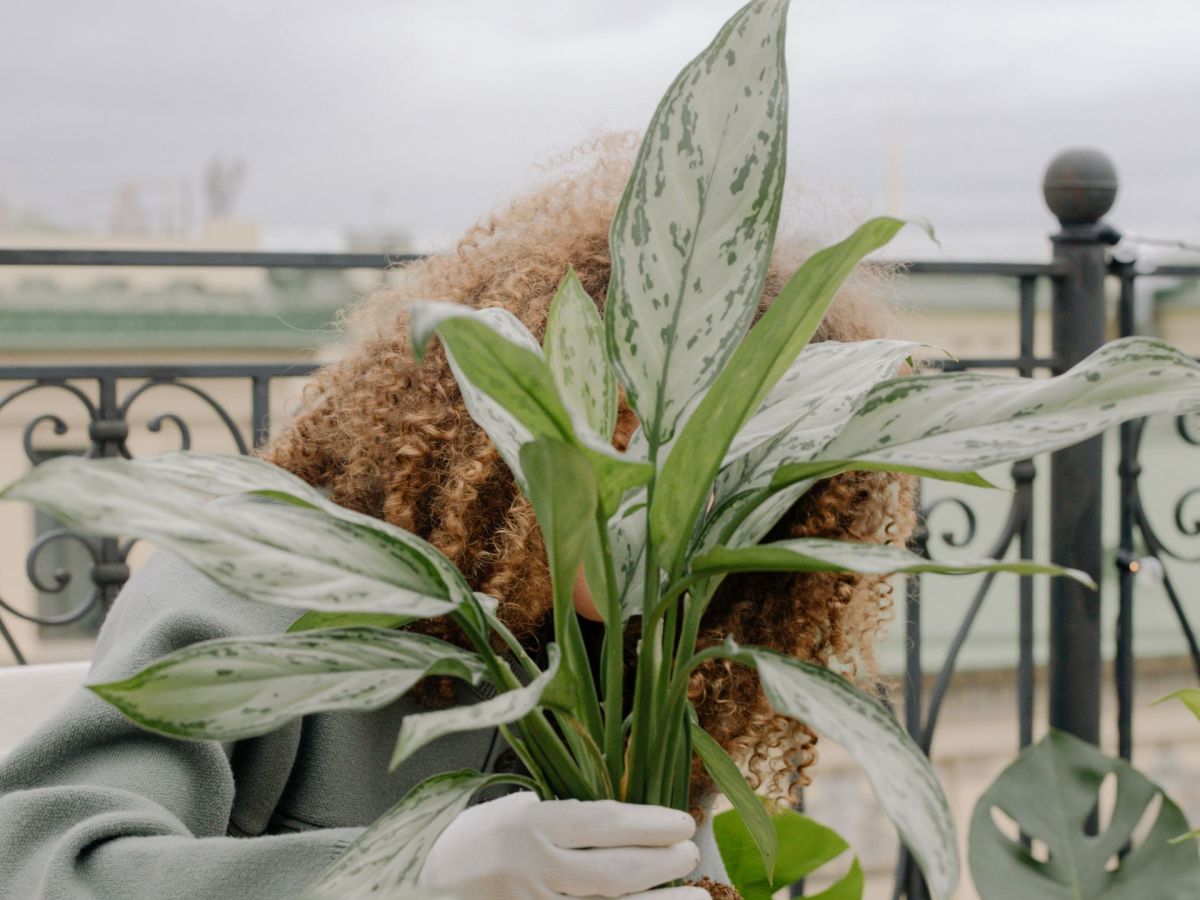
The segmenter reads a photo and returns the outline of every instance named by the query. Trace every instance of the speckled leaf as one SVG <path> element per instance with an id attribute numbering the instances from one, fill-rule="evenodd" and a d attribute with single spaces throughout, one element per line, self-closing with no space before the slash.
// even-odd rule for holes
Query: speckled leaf
<path id="1" fill-rule="evenodd" d="M 175 488 L 194 492 L 198 502 L 213 497 L 227 497 L 232 494 L 250 494 L 304 508 L 317 509 L 369 532 L 374 539 L 402 545 L 402 552 L 420 557 L 437 576 L 455 601 L 470 596 L 471 592 L 459 572 L 446 557 L 428 543 L 407 531 L 380 519 L 342 507 L 288 471 L 254 457 L 183 452 L 174 452 L 148 457 L 142 457 L 127 463 L 148 484 L 166 483 Z M 331 622 L 319 627 L 332 627 Z M 369 624 L 363 621 L 348 624 Z"/>
<path id="2" fill-rule="evenodd" d="M 935 562 L 900 547 L 884 544 L 812 538 L 798 538 L 738 548 L 718 547 L 693 561 L 692 572 L 699 574 L 714 574 L 755 571 L 794 572 L 856 572 L 884 575 L 898 573 L 970 574 L 992 572 L 1007 572 L 1025 575 L 1067 576 L 1094 588 L 1095 584 L 1085 573 L 1063 567 L 1024 560 L 1010 562 L 988 559 Z"/>
<path id="3" fill-rule="evenodd" d="M 784 46 L 787 0 L 755 0 L 733 16 L 707 48 L 681 71 L 653 114 L 611 229 L 612 274 L 605 316 L 608 351 L 635 411 L 657 446 L 669 441 L 689 403 L 714 381 L 744 333 L 755 309 L 773 246 L 784 176 L 787 121 L 787 96 Z"/>
<path id="4" fill-rule="evenodd" d="M 505 330 L 520 329 L 526 337 L 515 340 L 483 316 L 495 310 L 476 311 L 452 304 L 426 303 L 413 305 L 412 334 L 415 347 L 421 348 L 436 331 L 460 367 L 454 371 L 460 383 L 480 392 L 488 401 L 484 408 L 488 416 L 481 420 L 469 404 L 473 416 L 492 438 L 525 491 L 528 483 L 521 473 L 519 447 L 535 438 L 548 438 L 572 444 L 583 451 L 595 473 L 602 508 L 609 514 L 616 509 L 626 491 L 647 481 L 652 473 L 650 465 L 630 454 L 619 454 L 608 441 L 593 432 L 584 420 L 574 421 L 561 399 L 553 377 L 533 339 L 514 317 L 507 314 Z M 500 427 L 493 433 L 494 421 L 502 412 L 516 428 Z"/>
<path id="5" fill-rule="evenodd" d="M 477 684 L 486 672 L 476 655 L 440 640 L 417 634 L 370 628 L 341 628 L 305 633 L 252 638 L 217 639 L 191 645 L 166 656 L 127 679 L 88 687 L 143 728 L 178 737 L 230 741 L 267 733 L 293 719 L 319 711 L 378 709 L 402 695 L 423 677 L 434 675 L 454 676 Z"/>
<path id="6" fill-rule="evenodd" d="M 1165 343 L 1147 338 L 1128 338 L 1108 343 L 1061 377 L 1035 380 L 976 373 L 900 377 L 879 383 L 855 404 L 852 412 L 823 443 L 802 441 L 775 463 L 779 466 L 765 488 L 765 467 L 758 467 L 753 481 L 741 478 L 734 467 L 722 474 L 724 499 L 716 506 L 699 547 L 711 547 L 735 517 L 746 516 L 736 530 L 724 536 L 730 547 L 756 543 L 813 481 L 853 469 L 906 471 L 949 480 L 979 483 L 975 470 L 997 463 L 1013 461 L 1068 446 L 1130 418 L 1200 409 L 1200 365 Z"/>
<path id="7" fill-rule="evenodd" d="M 288 634 L 327 628 L 366 627 L 392 629 L 400 628 L 413 621 L 412 617 L 400 616 L 384 613 L 333 613 L 317 611 L 310 611 L 301 615 L 287 629 Z"/>
<path id="8" fill-rule="evenodd" d="M 453 567 L 438 552 L 413 536 L 372 519 L 369 527 L 344 510 L 338 516 L 309 504 L 273 503 L 245 495 L 231 495 L 212 502 L 201 502 L 195 492 L 149 474 L 139 461 L 63 457 L 40 464 L 0 494 L 1 498 L 25 500 L 68 523 L 90 533 L 142 537 L 174 552 L 229 590 L 248 599 L 285 606 L 331 611 L 383 612 L 416 617 L 437 616 L 453 610 L 463 594 L 455 588 Z"/>
<path id="9" fill-rule="evenodd" d="M 772 456 L 780 458 L 803 450 L 798 445 L 811 441 L 810 446 L 821 446 L 855 412 L 870 390 L 883 381 L 896 377 L 907 360 L 922 348 L 922 344 L 910 341 L 876 339 L 852 342 L 823 341 L 808 345 L 793 361 L 765 397 L 752 417 L 737 431 L 722 461 L 723 467 L 759 448 L 770 447 Z M 769 456 L 763 462 L 770 465 Z"/>
<path id="10" fill-rule="evenodd" d="M 561 402 L 537 341 L 516 317 L 504 310 L 492 309 L 479 311 L 457 304 L 428 302 L 412 304 L 411 311 L 411 337 L 418 360 L 423 360 L 425 347 L 435 332 L 441 339 L 471 417 L 486 431 L 524 491 L 525 482 L 519 459 L 519 448 L 536 436 L 570 440 L 573 432 L 568 412 Z"/>
<path id="11" fill-rule="evenodd" d="M 536 709 L 543 693 L 559 672 L 560 656 L 556 643 L 548 644 L 548 662 L 546 670 L 523 687 L 501 693 L 490 699 L 478 703 L 404 716 L 390 765 L 393 770 L 420 748 L 445 735 L 506 725 L 517 721 Z"/>
<path id="12" fill-rule="evenodd" d="M 313 900 L 379 900 L 383 898 L 444 898 L 446 894 L 440 891 L 417 892 L 416 883 L 431 846 L 454 818 L 468 806 L 472 797 L 481 790 L 506 783 L 528 784 L 527 780 L 513 775 L 484 775 L 474 770 L 461 770 L 436 775 L 418 784 L 397 804 L 374 823 L 320 874 L 303 897 Z"/>
<path id="13" fill-rule="evenodd" d="M 563 401 L 576 418 L 582 419 L 596 435 L 607 438 L 613 434 L 617 411 L 617 389 L 615 377 L 606 355 L 603 323 L 594 302 L 581 285 L 574 270 L 570 269 L 562 281 L 550 308 L 544 342 L 545 358 Z"/>
<path id="14" fill-rule="evenodd" d="M 752 839 L 757 850 L 762 867 L 769 878 L 773 875 L 779 848 L 777 835 L 762 800 L 750 787 L 737 765 L 720 744 L 699 725 L 694 722 L 690 725 L 693 750 L 702 762 L 717 788 L 728 800 Z"/>
<path id="15" fill-rule="evenodd" d="M 763 648 L 741 647 L 727 638 L 724 655 L 756 668 L 765 694 L 775 711 L 808 724 L 820 735 L 841 744 L 863 770 L 883 807 L 923 872 L 934 900 L 950 900 L 960 876 L 954 824 L 944 792 L 927 758 L 883 705 L 852 686 L 848 681 L 825 668 L 805 663 Z"/>
<path id="16" fill-rule="evenodd" d="M 1110 342 L 1061 376 L 1041 381 L 977 373 L 956 373 L 930 377 L 910 376 L 878 384 L 839 433 L 808 458 L 784 465 L 774 480 L 779 485 L 819 476 L 826 470 L 867 463 L 885 467 L 906 467 L 964 472 L 1069 446 L 1130 418 L 1156 414 L 1175 414 L 1200 410 L 1200 364 L 1161 341 L 1137 337 Z"/>
<path id="17" fill-rule="evenodd" d="M 137 459 L 138 468 L 149 478 L 164 479 L 181 488 L 193 490 L 200 496 L 214 497 L 238 493 L 267 490 L 285 493 L 315 505 L 324 505 L 329 503 L 323 494 L 290 472 L 263 460 L 247 456 L 207 454 L 188 452 L 171 452 L 142 458 Z"/>
<path id="18" fill-rule="evenodd" d="M 844 241 L 812 255 L 790 279 L 766 313 L 735 350 L 729 362 L 700 401 L 662 465 L 650 514 L 651 538 L 670 572 L 680 571 L 695 521 L 701 514 L 712 483 L 739 431 L 759 412 L 780 380 L 794 373 L 793 365 L 818 327 L 838 288 L 865 255 L 887 243 L 904 224 L 896 219 L 880 218 L 869 220 Z M 805 394 L 817 396 L 814 386 L 807 386 Z M 846 396 L 843 388 L 834 394 Z"/>
<path id="19" fill-rule="evenodd" d="M 618 589 L 623 619 L 642 614 L 646 556 L 646 544 L 648 529 L 645 488 L 630 493 L 615 514 L 608 520 L 609 542 Z"/>
<path id="20" fill-rule="evenodd" d="M 1025 749 L 978 800 L 971 818 L 969 856 L 973 881 L 982 900 L 1007 900 L 1014 897 L 1054 900 L 1139 900 L 1200 897 L 1200 857 L 1195 844 L 1170 842 L 1188 827 L 1182 810 L 1155 784 L 1123 760 L 1103 754 L 1098 749 L 1064 732 L 1051 731 L 1037 744 Z M 1099 802 L 1104 781 L 1111 776 L 1116 779 L 1115 804 L 1100 834 L 1088 835 L 1085 825 Z M 996 808 L 1015 821 L 1026 834 L 1046 845 L 1049 858 L 1039 861 L 1024 844 L 1003 833 L 992 816 Z M 1149 832 L 1130 848 L 1133 835 L 1160 797 Z"/>
<path id="21" fill-rule="evenodd" d="M 763 502 L 775 471 L 785 462 L 802 458 L 824 445 L 851 418 L 876 384 L 895 377 L 900 367 L 919 345 L 905 341 L 873 340 L 848 343 L 828 341 L 812 344 L 799 354 L 765 399 L 755 414 L 736 434 L 713 486 L 713 503 L 690 549 L 693 556 L 719 544 L 723 531 L 749 506 L 764 504 L 752 514 L 746 545 L 756 543 L 806 488 L 791 489 Z"/>

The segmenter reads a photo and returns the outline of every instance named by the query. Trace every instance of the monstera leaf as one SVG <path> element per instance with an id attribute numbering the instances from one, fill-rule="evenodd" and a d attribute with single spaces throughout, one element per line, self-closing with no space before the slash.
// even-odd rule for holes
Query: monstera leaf
<path id="1" fill-rule="evenodd" d="M 1171 843 L 1188 825 L 1178 806 L 1159 787 L 1121 759 L 1106 756 L 1092 746 L 1066 734 L 1052 731 L 1009 766 L 978 801 L 971 820 L 969 861 L 976 888 L 983 900 L 1034 898 L 1049 900 L 1129 900 L 1200 897 L 1200 856 L 1194 843 Z M 1085 828 L 1096 807 L 1102 782 L 1111 774 L 1117 779 L 1116 803 L 1107 826 L 1097 835 L 1089 835 Z M 996 808 L 1015 820 L 1025 834 L 1047 845 L 1048 859 L 1041 862 L 1023 844 L 1004 833 L 992 818 Z M 1145 838 L 1124 855 L 1133 833 L 1157 797 L 1162 803 Z"/>

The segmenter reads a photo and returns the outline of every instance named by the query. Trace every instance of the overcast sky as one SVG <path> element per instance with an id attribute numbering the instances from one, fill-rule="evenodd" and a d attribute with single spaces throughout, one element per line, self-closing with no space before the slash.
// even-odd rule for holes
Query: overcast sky
<path id="1" fill-rule="evenodd" d="M 245 158 L 248 169 L 237 212 L 265 224 L 274 243 L 317 243 L 347 227 L 401 227 L 437 244 L 537 177 L 532 166 L 601 129 L 643 128 L 662 90 L 736 8 L 736 0 L 157 0 L 0 0 L 0 198 L 70 225 L 103 225 L 119 185 L 137 180 L 149 204 L 181 182 L 198 187 L 199 175 L 214 154 Z M 1116 161 L 1123 187 L 1111 221 L 1143 234 L 1200 240 L 1200 1 L 1181 0 L 794 0 L 789 27 L 791 114 L 789 172 L 836 210 L 851 196 L 865 213 L 885 208 L 889 154 L 899 164 L 902 211 L 934 222 L 950 255 L 1042 255 L 1052 222 L 1039 196 L 1043 167 L 1059 149 L 1078 144 L 1100 146 Z M 919 256 L 936 257 L 937 249 L 916 245 Z"/>

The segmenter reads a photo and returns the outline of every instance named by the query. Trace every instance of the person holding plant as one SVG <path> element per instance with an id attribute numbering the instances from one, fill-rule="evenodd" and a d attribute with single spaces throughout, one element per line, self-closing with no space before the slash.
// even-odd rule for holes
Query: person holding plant
<path id="1" fill-rule="evenodd" d="M 228 744 L 176 741 L 140 730 L 95 696 L 81 691 L 67 710 L 0 767 L 0 897 L 11 898 L 294 896 L 346 845 L 426 775 L 473 765 L 492 772 L 516 767 L 495 728 L 436 740 L 388 775 L 387 756 L 399 721 L 412 711 L 478 701 L 481 695 L 446 672 L 427 678 L 404 698 L 372 713 L 319 713 L 258 738 Z M 409 347 L 408 301 L 425 298 L 509 311 L 541 340 L 552 298 L 571 267 L 589 296 L 602 306 L 610 273 L 608 233 L 628 172 L 633 140 L 609 137 L 576 158 L 573 172 L 516 201 L 470 230 L 454 249 L 407 266 L 395 287 L 353 308 L 345 322 L 349 343 L 342 358 L 319 372 L 304 393 L 301 410 L 259 454 L 322 491 L 336 504 L 404 528 L 431 543 L 460 569 L 473 589 L 498 600 L 496 614 L 535 658 L 551 639 L 552 589 L 543 539 L 531 506 L 487 435 L 468 413 L 445 352 L 436 346 L 419 365 Z M 692 841 L 693 817 L 664 807 L 538 800 L 524 791 L 472 807 L 459 815 L 432 848 L 421 883 L 466 898 L 626 896 L 673 900 L 706 895 L 698 888 L 651 888 L 689 875 L 723 877 L 711 840 Z M 703 619 L 697 647 L 717 645 L 727 636 L 837 670 L 865 687 L 876 681 L 874 642 L 891 609 L 891 585 L 885 576 L 832 572 L 733 574 L 721 585 Z M 164 654 L 206 639 L 284 631 L 296 613 L 235 598 L 171 555 L 159 552 L 134 578 L 114 606 L 97 647 L 92 681 L 121 679 Z M 793 801 L 816 759 L 816 737 L 804 724 L 772 712 L 754 670 L 714 658 L 697 667 L 686 689 L 703 728 L 736 759 L 754 786 L 778 804 Z M 847 472 L 822 482 L 796 502 L 766 539 L 816 537 L 904 545 L 915 526 L 912 476 L 881 472 Z M 894 323 L 882 304 L 880 272 L 862 269 L 843 289 L 818 330 L 817 340 L 858 341 L 882 336 Z M 804 246 L 778 242 L 760 305 L 760 314 L 804 256 Z M 449 617 L 403 624 L 408 630 L 465 646 L 467 640 Z M 690 779 L 692 815 L 702 820 L 716 788 L 698 761 Z M 613 442 L 621 450 L 637 437 L 638 419 L 622 401 Z M 582 577 L 574 595 L 583 617 L 599 617 Z M 584 623 L 584 634 L 597 664 L 602 633 Z M 626 662 L 634 666 L 637 618 L 627 628 Z"/>

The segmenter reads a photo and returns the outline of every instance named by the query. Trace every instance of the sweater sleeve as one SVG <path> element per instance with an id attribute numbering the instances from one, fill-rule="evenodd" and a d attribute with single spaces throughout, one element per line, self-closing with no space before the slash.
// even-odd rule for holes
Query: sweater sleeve
<path id="1" fill-rule="evenodd" d="M 260 835 L 285 783 L 299 746 L 299 721 L 243 746 L 170 739 L 141 730 L 92 693 L 81 688 L 59 714 L 0 763 L 0 900 L 99 900 L 104 897 L 125 900 L 187 900 L 223 897 L 292 898 L 360 832 L 359 828 L 321 829 L 277 836 L 229 837 L 229 833 Z M 282 632 L 297 612 L 246 601 L 229 594 L 177 558 L 159 550 L 128 583 L 109 614 L 99 640 L 88 682 L 99 683 L 124 678 L 165 654 L 203 639 Z"/>

